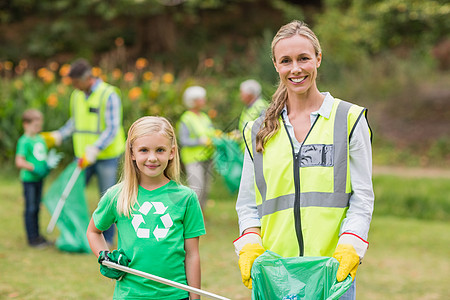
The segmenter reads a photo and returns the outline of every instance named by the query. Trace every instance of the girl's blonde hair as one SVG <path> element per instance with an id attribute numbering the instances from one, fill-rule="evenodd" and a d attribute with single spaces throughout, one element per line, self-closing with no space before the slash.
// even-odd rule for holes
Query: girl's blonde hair
<path id="1" fill-rule="evenodd" d="M 273 95 L 271 103 L 266 111 L 264 120 L 260 130 L 259 131 L 256 136 L 256 151 L 263 152 L 266 143 L 279 129 L 280 125 L 278 119 L 282 110 L 286 104 L 288 96 L 286 87 L 280 80 L 277 89 Z M 310 40 L 315 50 L 316 57 L 322 52 L 320 44 L 317 37 L 307 24 L 301 21 L 295 20 L 281 27 L 273 39 L 271 45 L 272 59 L 275 64 L 276 60 L 274 50 L 277 43 L 282 39 L 289 38 L 293 36 L 298 35 L 305 37 Z"/>
<path id="2" fill-rule="evenodd" d="M 168 120 L 163 117 L 153 116 L 147 116 L 139 119 L 132 124 L 128 131 L 123 167 L 122 175 L 120 180 L 121 188 L 120 187 L 117 203 L 117 210 L 119 214 L 122 214 L 129 217 L 137 200 L 138 189 L 140 180 L 140 172 L 135 162 L 132 158 L 132 149 L 134 141 L 139 138 L 146 135 L 158 133 L 168 138 L 173 148 L 174 146 L 174 154 L 173 159 L 170 160 L 164 172 L 164 174 L 167 178 L 176 182 L 180 182 L 180 163 L 176 138 L 174 129 Z"/>

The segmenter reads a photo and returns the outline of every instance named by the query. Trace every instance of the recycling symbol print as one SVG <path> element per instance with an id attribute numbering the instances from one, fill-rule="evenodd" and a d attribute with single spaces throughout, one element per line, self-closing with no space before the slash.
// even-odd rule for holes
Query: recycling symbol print
<path id="1" fill-rule="evenodd" d="M 153 231 L 153 234 L 157 240 L 164 239 L 167 235 L 171 226 L 173 225 L 173 222 L 169 214 L 170 213 L 165 213 L 167 209 L 162 202 L 144 202 L 141 206 L 139 210 L 140 214 L 133 214 L 132 224 L 136 233 L 138 238 L 150 238 L 150 229 L 145 227 L 146 223 L 143 216 L 147 216 L 153 207 L 156 211 L 152 214 L 160 215 L 160 219 L 165 227 L 159 227 L 157 224 L 156 227 Z"/>

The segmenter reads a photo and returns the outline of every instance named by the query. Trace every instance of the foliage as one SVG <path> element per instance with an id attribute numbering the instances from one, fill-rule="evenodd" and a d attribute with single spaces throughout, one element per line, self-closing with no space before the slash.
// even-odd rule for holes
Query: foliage
<path id="1" fill-rule="evenodd" d="M 314 28 L 321 41 L 325 50 L 325 55 L 330 58 L 335 66 L 354 66 L 356 62 L 381 53 L 397 48 L 402 48 L 401 55 L 410 53 L 413 49 L 425 52 L 444 38 L 450 30 L 450 20 L 448 16 L 450 12 L 450 4 L 446 0 L 434 1 L 407 0 L 381 1 L 353 1 L 327 0 L 324 13 L 316 15 Z"/>
<path id="2" fill-rule="evenodd" d="M 94 66 L 93 74 L 116 86 L 121 90 L 125 131 L 138 118 L 145 115 L 159 115 L 167 117 L 174 125 L 185 109 L 182 103 L 182 94 L 187 86 L 198 84 L 203 85 L 207 89 L 210 102 L 206 111 L 214 121 L 218 129 L 229 131 L 237 129 L 237 118 L 242 108 L 239 97 L 239 81 L 233 80 L 197 79 L 187 76 L 176 77 L 172 73 L 157 69 L 152 71 L 152 67 L 146 58 L 138 58 L 133 66 L 129 66 L 125 72 L 118 68 L 109 70 Z M 22 59 L 22 67 L 10 68 L 8 62 L 0 63 L 0 66 L 8 66 L 3 72 L 4 80 L 0 81 L 0 104 L 1 108 L 0 113 L 0 161 L 7 163 L 12 163 L 15 152 L 15 146 L 19 137 L 23 132 L 21 125 L 21 115 L 26 108 L 36 108 L 42 111 L 44 115 L 44 131 L 56 130 L 66 122 L 69 117 L 69 103 L 70 95 L 73 89 L 70 85 L 70 78 L 65 76 L 70 65 L 59 65 L 55 62 L 51 62 L 48 66 L 41 68 L 35 73 L 26 67 L 26 61 Z M 70 144 L 63 143 L 61 150 L 67 153 L 73 153 Z M 205 66 L 205 72 L 214 65 L 213 59 L 209 65 Z M 65 157 L 70 160 L 70 154 Z"/>

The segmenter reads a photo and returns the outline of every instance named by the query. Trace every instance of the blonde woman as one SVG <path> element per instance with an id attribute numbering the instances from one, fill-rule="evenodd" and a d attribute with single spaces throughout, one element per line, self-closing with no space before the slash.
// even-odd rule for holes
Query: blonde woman
<path id="1" fill-rule="evenodd" d="M 195 287 L 200 288 L 201 278 L 200 273 L 199 236 L 205 234 L 202 212 L 195 192 L 189 188 L 179 184 L 180 166 L 177 143 L 173 127 L 165 118 L 148 116 L 138 119 L 129 129 L 126 144 L 124 168 L 120 183 L 110 188 L 102 198 L 94 212 L 87 231 L 88 240 L 92 251 L 98 258 L 101 273 L 105 276 L 117 280 L 113 299 L 190 299 L 200 299 L 199 295 L 192 294 L 181 290 L 103 266 L 101 262 L 106 259 L 142 271 Z M 118 249 L 110 252 L 102 233 L 114 222 L 118 227 Z"/>
<path id="2" fill-rule="evenodd" d="M 250 270 L 255 259 L 266 250 L 270 250 L 284 257 L 305 256 L 334 256 L 340 263 L 336 279 L 342 282 L 349 274 L 353 279 L 368 246 L 367 238 L 373 210 L 374 196 L 372 184 L 371 132 L 366 117 L 367 109 L 333 97 L 330 93 L 319 92 L 316 83 L 317 73 L 322 61 L 322 51 L 317 37 L 305 23 L 294 21 L 281 27 L 272 42 L 272 57 L 274 66 L 279 75 L 279 86 L 265 115 L 247 124 L 244 130 L 246 149 L 240 188 L 236 206 L 241 236 L 235 242 L 243 283 L 251 289 Z M 355 299 L 355 281 L 341 299 Z"/>

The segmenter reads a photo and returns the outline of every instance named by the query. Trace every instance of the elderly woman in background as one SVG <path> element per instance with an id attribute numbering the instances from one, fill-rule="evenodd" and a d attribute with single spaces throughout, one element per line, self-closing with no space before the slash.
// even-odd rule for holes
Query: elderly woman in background
<path id="1" fill-rule="evenodd" d="M 202 111 L 206 103 L 206 90 L 200 86 L 191 86 L 184 91 L 183 98 L 183 103 L 189 109 L 182 114 L 177 125 L 178 136 L 179 140 L 181 160 L 184 165 L 186 171 L 188 184 L 197 194 L 201 206 L 203 210 L 207 200 L 209 189 L 209 185 L 211 174 L 212 157 L 214 152 L 211 141 L 215 131 L 211 120 L 207 114 Z"/>

